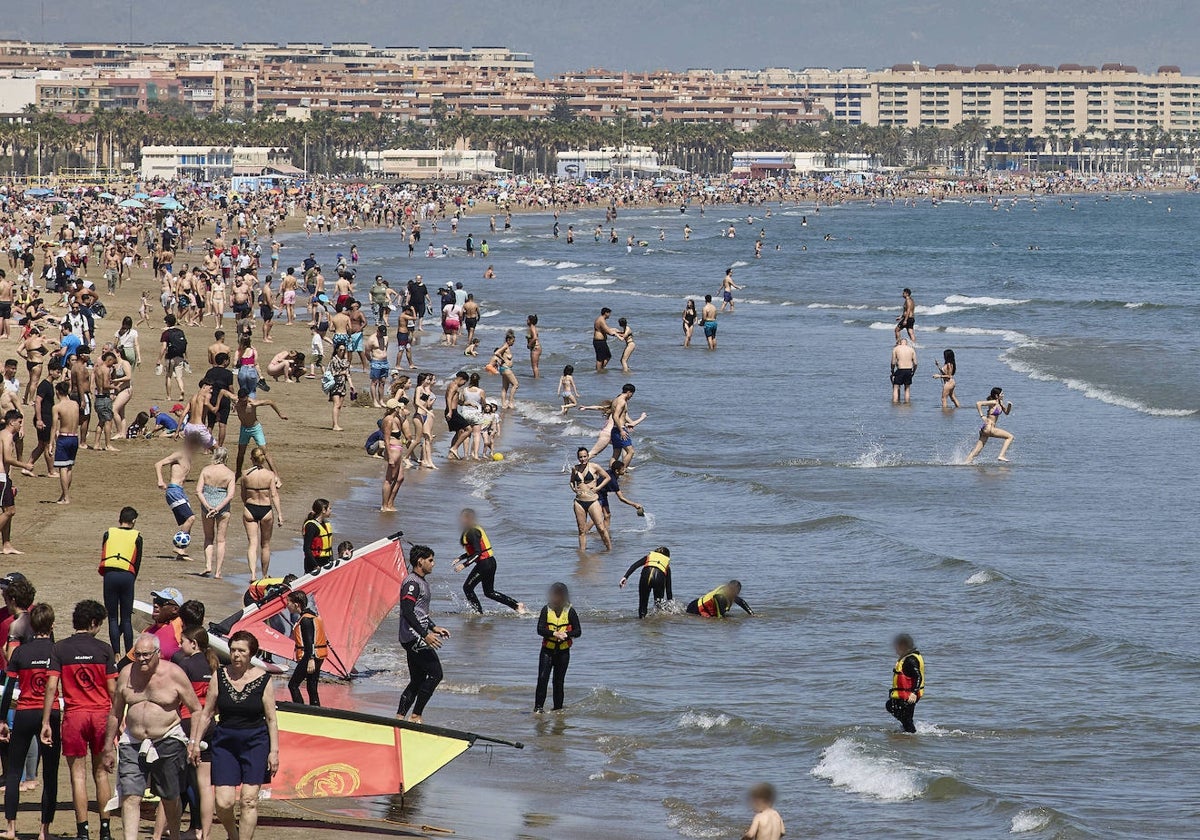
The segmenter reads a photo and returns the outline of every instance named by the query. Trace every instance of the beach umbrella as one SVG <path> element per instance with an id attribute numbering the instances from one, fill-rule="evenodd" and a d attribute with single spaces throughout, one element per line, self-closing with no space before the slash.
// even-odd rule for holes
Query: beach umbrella
<path id="1" fill-rule="evenodd" d="M 129 208 L 144 208 L 145 204 L 139 200 L 131 198 L 119 203 L 118 207 Z"/>
<path id="2" fill-rule="evenodd" d="M 150 195 L 144 192 L 138 192 L 133 195 L 134 199 L 142 200 L 149 199 Z"/>
<path id="3" fill-rule="evenodd" d="M 182 206 L 174 198 L 168 197 L 167 199 L 159 202 L 160 208 L 166 210 L 177 210 Z"/>
<path id="4" fill-rule="evenodd" d="M 25 191 L 24 195 L 30 197 L 41 197 L 51 195 L 53 191 L 51 189 L 40 187 L 32 188 Z"/>
<path id="5" fill-rule="evenodd" d="M 111 193 L 107 192 L 99 193 L 99 198 L 106 200 L 113 200 L 117 199 L 117 196 Z"/>

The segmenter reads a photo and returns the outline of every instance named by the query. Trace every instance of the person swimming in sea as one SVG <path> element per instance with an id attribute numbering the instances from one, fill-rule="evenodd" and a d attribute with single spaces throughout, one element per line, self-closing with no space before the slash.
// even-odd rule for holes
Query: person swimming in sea
<path id="1" fill-rule="evenodd" d="M 1005 404 L 1003 397 L 1003 388 L 994 387 L 986 400 L 977 402 L 976 406 L 983 424 L 980 429 L 978 439 L 973 450 L 967 457 L 965 464 L 971 464 L 982 451 L 989 438 L 996 438 L 1003 441 L 997 460 L 1003 462 L 1008 462 L 1006 454 L 1014 439 L 1013 435 L 1006 430 L 999 428 L 998 421 L 1001 415 L 1010 415 L 1013 408 L 1011 401 Z"/>

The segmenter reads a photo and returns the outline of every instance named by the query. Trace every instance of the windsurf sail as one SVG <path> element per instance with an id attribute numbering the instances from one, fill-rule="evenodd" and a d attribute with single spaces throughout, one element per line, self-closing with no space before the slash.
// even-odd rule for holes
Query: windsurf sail
<path id="1" fill-rule="evenodd" d="M 401 543 L 402 534 L 398 533 L 360 549 L 349 559 L 323 568 L 316 573 L 302 576 L 291 584 L 291 590 L 305 591 L 310 603 L 323 619 L 330 653 L 322 665 L 323 672 L 339 677 L 348 677 L 369 640 L 383 620 L 399 601 L 400 589 L 407 571 Z M 256 636 L 262 649 L 276 656 L 291 660 L 295 659 L 295 645 L 291 636 L 291 622 L 284 593 L 255 607 L 248 608 L 234 624 L 230 632 L 247 630 Z"/>
<path id="2" fill-rule="evenodd" d="M 279 702 L 277 706 L 280 765 L 270 784 L 270 797 L 276 799 L 300 799 L 391 795 L 404 793 L 422 782 L 480 740 L 523 749 L 523 745 L 466 732 L 406 722 L 392 718 L 334 709 Z"/>

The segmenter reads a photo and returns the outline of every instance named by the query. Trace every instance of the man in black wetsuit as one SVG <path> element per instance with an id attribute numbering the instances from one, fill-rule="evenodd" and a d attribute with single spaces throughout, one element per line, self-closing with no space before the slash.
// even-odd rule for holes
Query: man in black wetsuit
<path id="1" fill-rule="evenodd" d="M 661 609 L 664 600 L 673 600 L 670 566 L 670 549 L 661 545 L 631 565 L 620 580 L 619 587 L 623 588 L 636 570 L 642 568 L 638 586 L 639 598 L 638 618 L 643 620 L 647 614 L 650 596 L 653 592 L 656 609 Z"/>
<path id="2" fill-rule="evenodd" d="M 404 720 L 411 709 L 413 714 L 408 719 L 415 723 L 421 723 L 424 709 L 444 675 L 437 650 L 450 633 L 447 629 L 436 626 L 430 614 L 430 589 L 427 578 L 434 568 L 434 552 L 428 546 L 413 545 L 408 555 L 413 572 L 405 580 L 401 590 L 401 615 L 399 639 L 406 652 L 410 681 L 401 696 L 397 710 L 397 717 Z"/>
<path id="3" fill-rule="evenodd" d="M 497 565 L 491 543 L 485 531 L 478 525 L 476 512 L 472 509 L 464 509 L 460 515 L 461 532 L 460 542 L 465 550 L 454 565 L 455 571 L 461 571 L 468 566 L 472 568 L 463 584 L 463 591 L 475 612 L 482 614 L 482 605 L 474 589 L 482 583 L 485 596 L 522 614 L 526 611 L 524 605 L 494 588 Z"/>
<path id="4" fill-rule="evenodd" d="M 911 734 L 917 732 L 913 719 L 916 705 L 923 695 L 925 684 L 925 670 L 923 658 L 909 634 L 899 634 L 892 643 L 897 657 L 893 670 L 893 679 L 888 701 L 885 706 L 886 710 L 901 723 L 904 732 Z"/>

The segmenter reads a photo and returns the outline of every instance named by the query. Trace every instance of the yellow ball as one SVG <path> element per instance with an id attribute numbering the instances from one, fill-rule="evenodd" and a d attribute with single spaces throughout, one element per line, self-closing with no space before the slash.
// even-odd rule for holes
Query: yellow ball
<path id="1" fill-rule="evenodd" d="M 502 453 L 497 452 L 492 455 L 493 461 L 503 461 L 505 457 Z"/>

